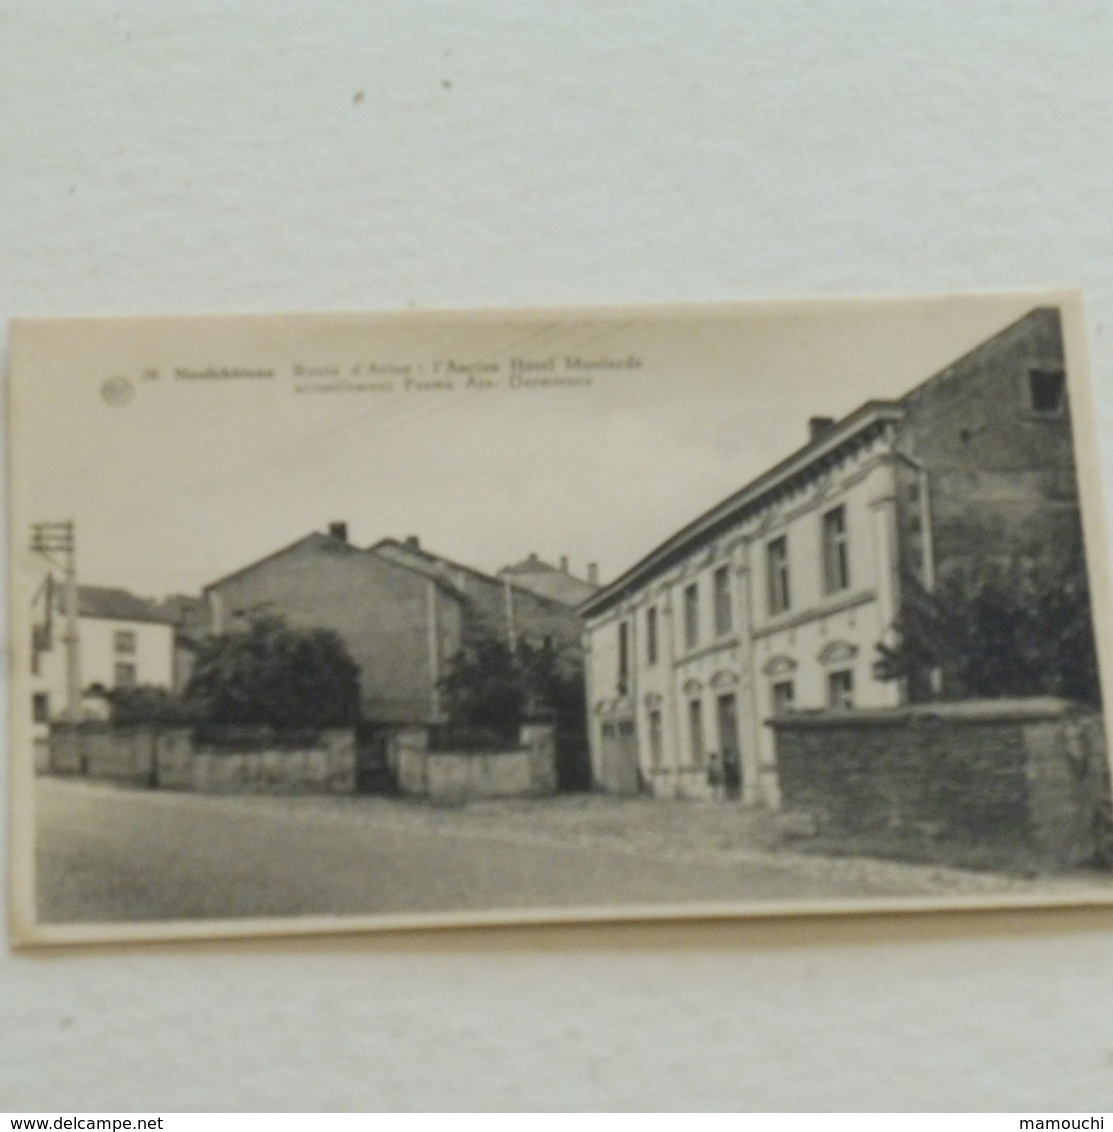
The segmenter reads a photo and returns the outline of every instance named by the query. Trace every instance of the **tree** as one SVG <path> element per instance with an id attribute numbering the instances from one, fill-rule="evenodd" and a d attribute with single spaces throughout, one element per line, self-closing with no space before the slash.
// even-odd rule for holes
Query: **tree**
<path id="1" fill-rule="evenodd" d="M 578 734 L 586 728 L 582 660 L 575 650 L 560 650 L 548 642 L 539 646 L 520 639 L 513 652 L 506 641 L 481 629 L 470 632 L 461 651 L 450 664 L 440 684 L 445 709 L 452 727 L 495 731 L 508 741 L 515 741 L 522 723 L 534 718 L 551 718 L 559 731 Z"/>
<path id="2" fill-rule="evenodd" d="M 292 629 L 279 617 L 269 616 L 255 618 L 247 629 L 215 636 L 202 643 L 185 695 L 187 701 L 198 706 L 206 722 L 235 726 L 266 726 L 281 730 L 355 725 L 358 717 L 359 671 L 338 634 L 326 629 Z"/>
<path id="3" fill-rule="evenodd" d="M 912 579 L 906 579 L 904 607 L 895 627 L 898 642 L 892 646 L 879 645 L 878 676 L 883 679 L 908 679 L 913 698 L 924 698 L 932 670 L 941 673 L 943 699 L 1045 695 L 1055 695 L 1100 706 L 1100 689 L 1087 577 L 1082 555 L 1071 555 L 1058 562 L 1027 558 L 976 561 L 951 571 L 930 593 Z"/>

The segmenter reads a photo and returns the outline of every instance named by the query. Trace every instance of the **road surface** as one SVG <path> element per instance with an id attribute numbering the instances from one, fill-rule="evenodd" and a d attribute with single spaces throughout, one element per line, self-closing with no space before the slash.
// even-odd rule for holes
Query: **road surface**
<path id="1" fill-rule="evenodd" d="M 328 914 L 378 914 L 704 902 L 737 902 L 1017 892 L 1034 883 L 1016 878 L 858 859 L 830 860 L 756 848 L 738 809 L 595 797 L 476 804 L 451 811 L 393 798 L 223 797 L 133 789 L 85 781 L 45 778 L 36 781 L 36 854 L 39 919 L 43 922 L 107 922 Z"/>

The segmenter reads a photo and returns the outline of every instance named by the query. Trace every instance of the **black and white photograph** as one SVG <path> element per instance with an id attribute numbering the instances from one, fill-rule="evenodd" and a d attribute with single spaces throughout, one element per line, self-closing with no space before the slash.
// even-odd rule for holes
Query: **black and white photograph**
<path id="1" fill-rule="evenodd" d="M 384 314 L 254 314 L 23 320 L 12 324 L 10 393 L 13 933 L 24 944 L 495 924 L 1110 903 L 1113 899 L 1113 813 L 1102 688 L 1111 599 L 1082 301 L 1070 291 L 653 307 Z"/>

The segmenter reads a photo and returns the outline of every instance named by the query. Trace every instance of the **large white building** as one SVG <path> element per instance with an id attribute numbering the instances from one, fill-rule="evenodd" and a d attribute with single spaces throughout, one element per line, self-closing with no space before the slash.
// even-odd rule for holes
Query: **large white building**
<path id="1" fill-rule="evenodd" d="M 747 803 L 778 804 L 774 738 L 765 720 L 798 708 L 896 707 L 910 694 L 908 686 L 876 677 L 877 645 L 891 638 L 907 585 L 931 588 L 938 574 L 979 553 L 1080 553 L 1080 532 L 1058 311 L 1040 308 L 1030 313 L 899 400 L 869 402 L 840 421 L 814 418 L 806 445 L 675 534 L 579 607 L 586 624 L 586 679 L 593 778 L 601 789 L 625 793 L 645 790 L 664 797 L 738 796 Z"/>

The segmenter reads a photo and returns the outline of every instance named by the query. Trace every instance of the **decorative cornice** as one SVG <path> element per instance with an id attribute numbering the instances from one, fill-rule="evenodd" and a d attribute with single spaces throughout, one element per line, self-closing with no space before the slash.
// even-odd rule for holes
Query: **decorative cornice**
<path id="1" fill-rule="evenodd" d="M 822 603 L 794 614 L 780 615 L 775 619 L 753 629 L 751 635 L 754 639 L 758 639 L 848 610 L 868 603 L 876 599 L 877 593 L 875 589 L 869 588 L 835 600 L 827 599 Z"/>
<path id="2" fill-rule="evenodd" d="M 871 444 L 891 432 L 893 425 L 903 419 L 903 406 L 896 401 L 870 401 L 735 493 L 679 531 L 609 585 L 578 607 L 582 616 L 589 617 L 599 614 L 729 529 L 770 507 L 778 500 L 797 492 L 839 461 Z"/>
<path id="3" fill-rule="evenodd" d="M 702 657 L 737 647 L 740 642 L 737 634 L 732 634 L 700 648 L 679 655 L 675 658 L 674 666 L 679 668 Z"/>

